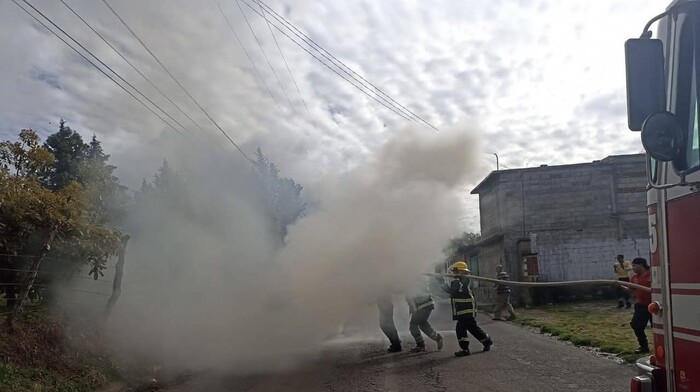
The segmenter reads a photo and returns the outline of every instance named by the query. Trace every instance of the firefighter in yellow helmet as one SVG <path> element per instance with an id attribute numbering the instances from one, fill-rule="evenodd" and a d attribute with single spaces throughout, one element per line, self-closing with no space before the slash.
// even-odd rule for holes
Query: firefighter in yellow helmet
<path id="1" fill-rule="evenodd" d="M 414 352 L 421 352 L 426 351 L 425 346 L 425 342 L 422 333 L 437 343 L 437 350 L 443 349 L 443 338 L 430 324 L 428 320 L 432 311 L 435 309 L 435 303 L 430 290 L 427 279 L 421 278 L 413 289 L 406 296 L 406 300 L 408 304 L 410 316 L 409 327 L 410 332 L 416 342 L 416 346 L 409 351 Z"/>
<path id="2" fill-rule="evenodd" d="M 457 320 L 456 329 L 456 334 L 461 351 L 456 352 L 455 356 L 461 357 L 470 355 L 469 346 L 468 332 L 481 342 L 483 346 L 483 351 L 489 351 L 493 343 L 491 339 L 478 325 L 475 317 L 476 311 L 476 305 L 474 297 L 471 291 L 468 266 L 465 262 L 461 261 L 455 263 L 450 267 L 450 271 L 458 276 L 453 279 L 449 286 L 443 283 L 443 289 L 450 294 L 451 299 L 453 320 Z"/>

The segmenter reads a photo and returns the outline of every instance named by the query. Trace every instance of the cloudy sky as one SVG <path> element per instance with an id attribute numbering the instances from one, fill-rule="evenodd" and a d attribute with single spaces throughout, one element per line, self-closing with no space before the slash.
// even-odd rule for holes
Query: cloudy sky
<path id="1" fill-rule="evenodd" d="M 96 0 L 63 0 L 151 81 L 145 80 L 69 10 L 60 0 L 27 0 L 186 128 L 153 108 L 185 136 L 176 133 L 9 0 L 0 3 L 0 91 L 0 138 L 14 138 L 21 128 L 33 128 L 43 136 L 55 131 L 60 117 L 86 137 L 96 133 L 120 168 L 119 175 L 132 186 L 151 174 L 163 157 L 176 161 L 190 157 L 187 145 L 194 150 L 239 154 L 208 115 L 250 156 L 258 145 L 281 167 L 284 173 L 307 185 L 326 171 L 349 168 L 364 161 L 390 135 L 414 123 L 401 116 L 377 102 L 372 91 L 365 94 L 326 67 L 275 28 L 297 37 L 267 13 L 271 26 L 260 15 L 260 8 L 251 0 L 218 0 L 232 30 L 213 0 L 107 1 L 186 90 L 186 94 L 109 10 L 104 2 Z M 412 0 L 350 1 L 267 0 L 270 7 L 346 65 L 437 129 L 461 127 L 478 130 L 482 138 L 483 176 L 495 168 L 493 152 L 498 153 L 502 168 L 583 162 L 642 150 L 638 135 L 626 130 L 623 49 L 625 39 L 638 36 L 647 20 L 665 9 L 665 4 L 648 0 L 584 1 L 469 0 L 416 1 Z M 475 196 L 465 196 L 466 214 L 459 218 L 466 229 L 479 230 Z M 299 40 L 302 46 L 329 64 L 320 54 Z M 426 133 L 439 132 L 424 124 Z"/>

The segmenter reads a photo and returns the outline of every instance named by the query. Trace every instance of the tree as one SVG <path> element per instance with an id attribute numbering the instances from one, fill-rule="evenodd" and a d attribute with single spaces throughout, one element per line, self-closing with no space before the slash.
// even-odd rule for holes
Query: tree
<path id="1" fill-rule="evenodd" d="M 8 175 L 13 174 L 14 176 L 25 177 L 35 176 L 40 174 L 47 170 L 55 161 L 55 157 L 46 149 L 39 145 L 39 137 L 35 132 L 29 129 L 23 129 L 19 135 L 19 141 L 15 142 L 6 141 L 0 142 L 0 169 L 6 170 Z"/>
<path id="2" fill-rule="evenodd" d="M 135 198 L 138 204 L 142 204 L 149 200 L 153 200 L 158 199 L 157 203 L 165 203 L 169 206 L 175 208 L 181 208 L 185 209 L 185 204 L 189 204 L 187 196 L 188 189 L 182 176 L 171 167 L 167 160 L 164 159 L 162 165 L 158 169 L 154 175 L 153 180 L 149 182 L 143 179 L 140 191 L 136 193 Z"/>
<path id="3" fill-rule="evenodd" d="M 108 164 L 109 155 L 105 154 L 98 139 L 93 135 L 91 142 L 85 147 L 85 153 L 77 167 L 76 180 L 84 187 L 93 213 L 97 214 L 102 222 L 106 224 L 118 224 L 123 216 L 129 199 L 126 187 L 120 184 L 119 180 L 114 174 L 116 166 Z"/>
<path id="4" fill-rule="evenodd" d="M 252 170 L 252 177 L 261 201 L 263 210 L 269 218 L 271 229 L 280 240 L 282 244 L 287 234 L 287 227 L 296 221 L 304 212 L 306 208 L 306 204 L 301 196 L 302 186 L 289 178 L 280 178 L 278 167 L 267 158 L 262 152 L 260 148 L 256 148 L 255 159 Z"/>
<path id="5" fill-rule="evenodd" d="M 60 189 L 66 186 L 72 181 L 77 181 L 79 177 L 80 166 L 86 156 L 89 146 L 84 143 L 81 135 L 71 129 L 62 118 L 61 118 L 58 132 L 49 136 L 44 144 L 44 148 L 54 156 L 54 162 L 48 170 L 44 173 L 43 180 L 46 185 L 52 189 Z"/>
<path id="6" fill-rule="evenodd" d="M 54 161 L 44 173 L 42 180 L 46 187 L 55 190 L 60 190 L 74 182 L 81 185 L 83 201 L 93 223 L 98 225 L 109 226 L 117 225 L 123 218 L 128 201 L 127 188 L 121 185 L 118 178 L 113 174 L 116 167 L 108 163 L 109 157 L 104 151 L 100 142 L 94 134 L 89 144 L 84 143 L 81 135 L 66 125 L 66 121 L 61 118 L 58 131 L 48 137 L 44 147 L 55 157 Z M 108 257 L 96 256 L 93 251 L 88 251 L 85 242 L 76 240 L 63 242 L 52 253 L 58 257 L 80 262 L 88 262 L 91 266 L 91 273 L 95 279 L 101 274 Z"/>
<path id="7" fill-rule="evenodd" d="M 181 176 L 171 168 L 168 162 L 164 159 L 162 164 L 154 176 L 153 185 L 153 189 L 165 193 L 171 193 L 176 191 L 182 187 L 183 180 Z"/>
<path id="8" fill-rule="evenodd" d="M 481 235 L 479 233 L 467 232 L 465 231 L 460 235 L 449 240 L 448 244 L 443 251 L 447 258 L 448 262 L 461 258 L 460 249 L 461 249 L 467 246 L 476 244 L 481 239 Z"/>
<path id="9" fill-rule="evenodd" d="M 185 182 L 183 177 L 174 170 L 170 165 L 167 160 L 163 160 L 162 164 L 155 173 L 151 182 L 143 179 L 140 190 L 135 195 L 135 202 L 133 208 L 136 211 L 142 211 L 136 213 L 137 216 L 147 212 L 152 208 L 171 210 L 173 216 L 177 215 L 194 220 L 196 220 L 195 214 L 194 201 L 190 192 L 191 191 Z M 141 227 L 135 227 L 134 231 Z"/>
<path id="10" fill-rule="evenodd" d="M 105 224 L 104 219 L 91 205 L 94 196 L 88 188 L 74 180 L 59 189 L 48 186 L 39 179 L 56 161 L 48 148 L 39 146 L 39 137 L 31 130 L 20 131 L 19 142 L 14 143 L 7 141 L 0 143 L 0 228 L 0 251 L 4 256 L 0 257 L 0 266 L 6 269 L 21 270 L 30 269 L 32 273 L 17 273 L 5 274 L 5 285 L 3 291 L 13 304 L 15 299 L 19 310 L 28 293 L 23 290 L 17 298 L 17 284 L 27 289 L 33 285 L 43 258 L 49 250 L 79 264 L 90 264 L 95 277 L 100 273 L 108 257 L 114 255 L 119 248 L 121 235 L 117 230 Z M 42 280 L 51 280 L 48 276 Z"/>

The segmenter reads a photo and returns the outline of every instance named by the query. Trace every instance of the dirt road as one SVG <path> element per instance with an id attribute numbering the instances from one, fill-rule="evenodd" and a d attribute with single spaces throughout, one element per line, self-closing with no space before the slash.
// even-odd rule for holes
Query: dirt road
<path id="1" fill-rule="evenodd" d="M 490 352 L 481 352 L 481 345 L 472 340 L 473 355 L 462 358 L 453 357 L 457 346 L 452 322 L 443 314 L 437 314 L 432 322 L 446 338 L 445 348 L 439 353 L 432 342 L 428 342 L 428 353 L 407 353 L 385 354 L 385 343 L 379 333 L 373 338 L 350 338 L 337 340 L 328 345 L 321 359 L 285 373 L 242 376 L 219 374 L 201 375 L 167 392 L 227 391 L 267 392 L 272 391 L 344 391 L 348 392 L 371 391 L 476 391 L 481 392 L 546 391 L 606 392 L 628 391 L 629 379 L 636 373 L 630 365 L 621 365 L 583 349 L 566 344 L 515 325 L 491 320 L 485 315 L 478 316 L 482 328 L 493 337 L 495 344 Z M 411 348 L 412 339 L 408 334 L 402 337 L 406 348 Z"/>

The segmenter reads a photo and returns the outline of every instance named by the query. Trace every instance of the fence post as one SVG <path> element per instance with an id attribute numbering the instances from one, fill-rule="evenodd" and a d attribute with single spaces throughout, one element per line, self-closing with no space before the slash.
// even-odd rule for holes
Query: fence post
<path id="1" fill-rule="evenodd" d="M 105 311 L 105 318 L 108 318 L 110 314 L 113 307 L 120 296 L 121 292 L 121 285 L 125 260 L 126 247 L 130 237 L 129 235 L 126 235 L 121 238 L 122 245 L 119 251 L 118 256 L 118 260 L 115 267 L 115 275 L 113 283 L 113 290 L 111 295 L 108 301 Z"/>

